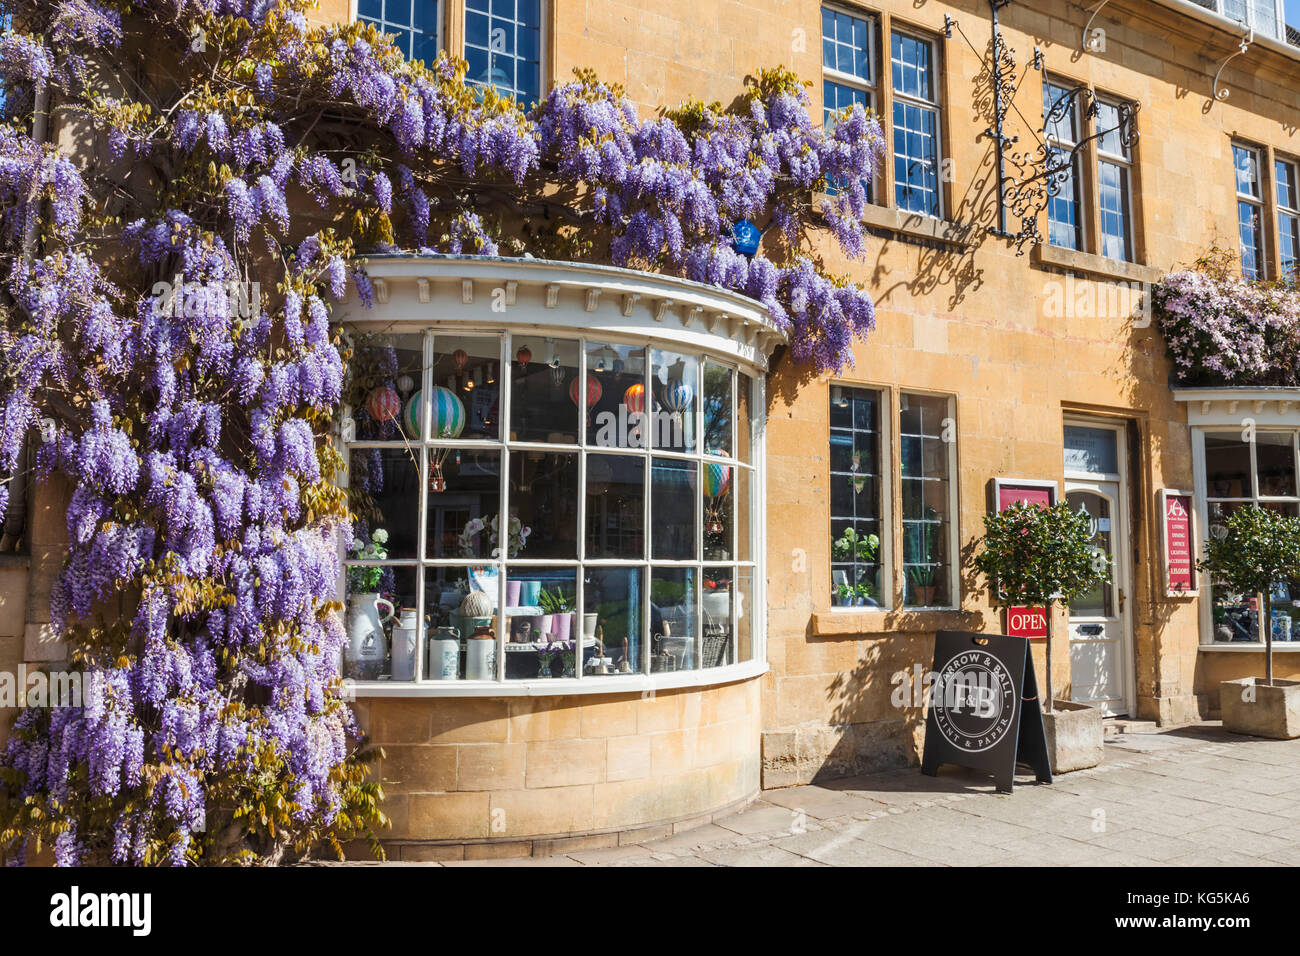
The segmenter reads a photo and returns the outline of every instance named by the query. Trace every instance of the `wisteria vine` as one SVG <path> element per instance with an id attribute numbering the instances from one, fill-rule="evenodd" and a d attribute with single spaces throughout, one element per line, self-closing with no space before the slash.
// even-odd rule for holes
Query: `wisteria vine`
<path id="1" fill-rule="evenodd" d="M 874 322 L 873 303 L 860 286 L 824 271 L 805 227 L 820 219 L 849 258 L 863 255 L 865 186 L 883 156 L 879 125 L 858 106 L 842 114 L 829 133 L 810 116 L 804 86 L 783 69 L 758 72 L 729 108 L 694 102 L 643 121 L 621 91 L 582 71 L 531 108 L 466 84 L 464 62 L 409 63 L 372 26 L 310 26 L 304 0 L 0 0 L 15 28 L 0 38 L 0 81 L 7 90 L 0 156 L 0 473 L 13 472 L 25 443 L 38 435 L 37 480 L 61 473 L 73 488 L 67 511 L 68 557 L 51 596 L 51 618 L 91 691 L 81 706 L 22 710 L 0 761 L 0 851 L 13 863 L 50 844 L 58 863 L 274 862 L 381 824 L 382 790 L 368 778 L 356 727 L 339 682 L 338 540 L 351 541 L 349 502 L 336 481 L 343 465 L 330 439 L 351 353 L 328 305 L 354 288 L 367 299 L 366 251 L 579 257 L 671 273 L 741 292 L 761 301 L 789 335 L 791 356 L 816 371 L 842 368 Z M 733 250 L 731 229 L 744 218 L 765 228 L 762 251 L 749 258 Z M 74 157 L 33 135 L 34 114 L 84 143 Z"/>

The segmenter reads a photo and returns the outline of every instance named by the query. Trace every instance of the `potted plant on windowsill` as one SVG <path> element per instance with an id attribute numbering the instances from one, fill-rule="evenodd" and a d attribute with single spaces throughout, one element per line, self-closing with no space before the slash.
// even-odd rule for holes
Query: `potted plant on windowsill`
<path id="1" fill-rule="evenodd" d="M 1272 655 L 1272 594 L 1275 586 L 1300 578 L 1300 518 L 1252 505 L 1231 513 L 1221 529 L 1206 540 L 1200 569 L 1210 573 L 1217 583 L 1243 595 L 1257 595 L 1257 625 L 1265 651 L 1265 682 L 1254 677 L 1220 682 L 1220 706 L 1224 727 L 1231 732 L 1281 739 L 1300 738 L 1300 681 L 1274 679 Z"/>
<path id="2" fill-rule="evenodd" d="M 934 607 L 935 591 L 935 568 L 931 566 L 910 566 L 908 570 L 908 578 L 911 584 L 912 604 L 922 607 Z"/>
<path id="3" fill-rule="evenodd" d="M 1004 607 L 1019 606 L 1044 607 L 1047 620 L 1044 725 L 1053 772 L 1062 773 L 1098 765 L 1103 755 L 1102 711 L 1086 704 L 1054 700 L 1052 670 L 1052 610 L 1058 600 L 1067 603 L 1111 581 L 1110 556 L 1092 544 L 1095 533 L 1088 513 L 1071 509 L 1064 501 L 1051 507 L 1017 502 L 1000 512 L 984 515 L 985 533 L 976 543 L 978 551 L 970 562 L 988 585 L 993 605 Z"/>
<path id="4" fill-rule="evenodd" d="M 843 607 L 851 606 L 855 603 L 857 591 L 856 586 L 846 583 L 842 583 L 833 588 L 832 598 L 835 605 Z"/>

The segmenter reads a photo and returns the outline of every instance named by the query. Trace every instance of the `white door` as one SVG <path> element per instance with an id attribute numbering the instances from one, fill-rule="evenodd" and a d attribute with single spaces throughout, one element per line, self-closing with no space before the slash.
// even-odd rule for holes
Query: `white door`
<path id="1" fill-rule="evenodd" d="M 1127 603 L 1131 590 L 1126 552 L 1129 538 L 1127 516 L 1120 481 L 1066 480 L 1067 502 L 1072 509 L 1085 511 L 1091 518 L 1094 530 L 1092 546 L 1109 556 L 1114 573 L 1110 582 L 1074 600 L 1069 606 L 1069 636 L 1072 700 L 1099 706 L 1107 717 L 1131 714 L 1133 703 L 1130 695 L 1132 654 Z"/>

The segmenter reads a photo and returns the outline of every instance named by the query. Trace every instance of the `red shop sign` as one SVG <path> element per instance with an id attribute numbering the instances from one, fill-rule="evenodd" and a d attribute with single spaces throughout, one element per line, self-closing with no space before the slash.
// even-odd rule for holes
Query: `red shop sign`
<path id="1" fill-rule="evenodd" d="M 1195 523 L 1193 497 L 1191 493 L 1163 488 L 1160 492 L 1160 511 L 1162 518 L 1162 541 L 1164 554 L 1165 583 L 1167 596 L 1174 597 L 1195 596 L 1198 592 L 1195 564 Z"/>
<path id="2" fill-rule="evenodd" d="M 1014 503 L 1034 504 L 1049 508 L 1056 503 L 1057 484 L 1053 481 L 994 479 L 997 510 L 1002 511 Z M 1034 639 L 1045 639 L 1047 635 L 1047 621 L 1045 607 L 1012 606 L 1006 609 L 1006 624 L 1005 633 L 1010 636 Z"/>

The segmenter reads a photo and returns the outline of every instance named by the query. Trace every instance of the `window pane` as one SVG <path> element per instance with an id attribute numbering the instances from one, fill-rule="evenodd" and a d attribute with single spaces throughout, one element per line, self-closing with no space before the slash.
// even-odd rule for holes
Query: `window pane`
<path id="1" fill-rule="evenodd" d="M 398 441 L 419 438 L 414 421 L 422 380 L 424 337 L 420 333 L 395 335 L 366 335 L 359 337 L 354 356 L 349 366 L 348 402 L 352 405 L 355 439 L 360 440 Z"/>
<path id="2" fill-rule="evenodd" d="M 576 444 L 579 420 L 578 343 L 572 340 L 521 336 L 514 336 L 515 361 L 511 363 L 511 440 Z M 597 390 L 588 383 L 586 407 Z"/>
<path id="3" fill-rule="evenodd" d="M 904 513 L 902 518 L 905 603 L 909 606 L 949 607 L 953 603 L 950 591 L 949 518 L 950 444 L 944 433 L 949 416 L 949 403 L 946 398 L 903 394 L 900 407 L 900 438 L 902 446 L 901 482 Z"/>
<path id="4" fill-rule="evenodd" d="M 520 566 L 507 571 L 507 601 L 512 596 L 513 582 L 518 582 L 521 603 L 507 612 L 506 680 L 575 677 L 579 658 L 585 659 L 595 654 L 595 637 L 584 640 L 576 604 L 576 570 L 571 567 L 538 568 Z"/>
<path id="5" fill-rule="evenodd" d="M 578 455 L 574 453 L 546 453 L 538 451 L 520 451 L 510 455 L 510 508 L 531 531 L 519 551 L 518 557 L 529 559 L 546 558 L 577 559 Z"/>
<path id="6" fill-rule="evenodd" d="M 1259 187 L 1259 177 L 1257 153 L 1253 150 L 1233 145 L 1234 164 L 1236 173 L 1236 187 L 1239 194 L 1256 197 L 1260 196 Z"/>
<path id="7" fill-rule="evenodd" d="M 1099 197 L 1103 255 L 1109 258 L 1125 261 L 1129 259 L 1128 246 L 1128 205 L 1129 187 L 1128 183 L 1129 171 L 1125 168 L 1108 162 L 1099 162 Z"/>
<path id="8" fill-rule="evenodd" d="M 1073 510 L 1086 512 L 1092 520 L 1094 534 L 1088 545 L 1095 551 L 1108 556 L 1112 554 L 1111 537 L 1111 506 L 1107 499 L 1093 492 L 1078 491 L 1067 494 L 1067 502 Z M 1114 617 L 1113 589 L 1108 583 L 1099 585 L 1070 602 L 1070 616 L 1085 616 Z"/>
<path id="9" fill-rule="evenodd" d="M 357 680 L 374 680 L 392 678 L 394 665 L 391 643 L 394 626 L 400 622 L 411 626 L 406 631 L 416 631 L 413 609 L 416 605 L 416 568 L 412 566 L 374 566 L 350 565 L 346 571 L 347 593 L 345 619 L 347 641 L 343 653 L 343 676 Z M 412 681 L 415 646 L 408 633 L 401 633 L 396 655 L 398 678 Z"/>
<path id="10" fill-rule="evenodd" d="M 1243 276 L 1248 279 L 1259 279 L 1263 277 L 1263 264 L 1264 260 L 1258 207 L 1249 202 L 1239 200 L 1238 205 L 1239 237 L 1240 237 Z"/>
<path id="11" fill-rule="evenodd" d="M 476 628 L 468 626 L 460 612 L 465 598 L 470 591 L 471 570 L 464 567 L 452 568 L 437 568 L 429 567 L 424 569 L 425 583 L 425 610 L 423 642 L 425 649 L 424 680 L 455 680 L 464 678 L 464 642 Z M 475 576 L 479 583 L 487 582 L 490 591 L 484 592 L 491 607 L 495 609 L 496 597 L 491 591 L 495 578 L 480 574 Z M 481 667 L 484 662 L 476 658 L 476 666 Z"/>
<path id="12" fill-rule="evenodd" d="M 651 435 L 654 447 L 679 452 L 690 452 L 696 449 L 699 367 L 699 359 L 692 355 L 656 349 L 652 353 L 653 367 L 652 388 L 655 407 Z"/>
<path id="13" fill-rule="evenodd" d="M 703 403 L 704 433 L 704 453 L 728 457 L 732 456 L 732 411 L 733 371 L 729 368 L 705 361 L 703 371 L 704 399 Z"/>
<path id="14" fill-rule="evenodd" d="M 1049 242 L 1056 247 L 1079 250 L 1082 244 L 1082 230 L 1079 163 L 1077 156 L 1056 175 L 1051 177 L 1047 185 L 1048 194 Z M 1067 153 L 1062 150 L 1052 150 L 1052 164 L 1064 163 Z"/>
<path id="15" fill-rule="evenodd" d="M 697 496 L 697 462 L 654 458 L 652 468 L 651 532 L 653 558 L 657 560 L 694 560 L 696 556 Z"/>
<path id="16" fill-rule="evenodd" d="M 584 584 L 585 613 L 583 617 L 584 641 L 590 640 L 595 647 L 587 656 L 586 674 L 624 673 L 633 674 L 642 672 L 644 570 L 640 568 L 588 568 Z"/>
<path id="17" fill-rule="evenodd" d="M 1260 496 L 1283 497 L 1293 497 L 1297 494 L 1294 438 L 1291 433 L 1261 432 L 1256 435 L 1256 458 L 1258 473 L 1258 492 Z"/>
<path id="18" fill-rule="evenodd" d="M 1045 81 L 1043 85 L 1043 113 L 1049 135 L 1064 144 L 1074 144 L 1078 138 L 1078 111 L 1076 102 L 1065 102 L 1070 90 L 1066 87 Z M 1060 107 L 1054 115 L 1053 110 L 1059 103 Z"/>
<path id="19" fill-rule="evenodd" d="M 1101 135 L 1097 146 L 1101 152 L 1127 159 L 1129 155 L 1128 148 L 1124 145 L 1127 123 L 1132 121 L 1123 117 L 1119 105 L 1098 100 L 1095 120 L 1097 133 Z"/>
<path id="20" fill-rule="evenodd" d="M 880 542 L 882 535 L 880 520 L 882 514 L 880 469 L 881 457 L 880 413 L 882 396 L 877 391 L 832 384 L 830 391 L 831 562 L 833 603 L 840 605 L 860 604 L 874 606 L 881 603 Z"/>
<path id="21" fill-rule="evenodd" d="M 603 448 L 644 448 L 646 443 L 645 400 L 645 349 L 635 347 L 587 342 L 587 357 L 588 393 L 594 395 L 587 422 L 587 443 Z"/>
<path id="22" fill-rule="evenodd" d="M 1300 198 L 1297 194 L 1297 181 L 1296 166 L 1289 162 L 1278 160 L 1276 164 L 1277 196 L 1279 206 L 1285 209 L 1296 210 L 1300 209 Z"/>
<path id="23" fill-rule="evenodd" d="M 868 25 L 865 20 L 844 13 L 823 8 L 823 58 L 825 67 L 853 75 L 869 83 L 873 82 L 873 71 L 869 62 Z"/>
<path id="24" fill-rule="evenodd" d="M 1119 472 L 1117 442 L 1117 433 L 1108 429 L 1077 426 L 1064 426 L 1065 448 L 1064 466 L 1067 471 L 1091 474 L 1115 474 Z"/>
<path id="25" fill-rule="evenodd" d="M 1247 498 L 1253 496 L 1250 474 L 1250 444 L 1242 440 L 1240 432 L 1207 433 L 1205 437 L 1205 455 L 1207 490 L 1209 498 Z"/>
<path id="26" fill-rule="evenodd" d="M 349 455 L 349 502 L 357 518 L 354 527 L 354 539 L 348 557 L 375 560 L 393 560 L 412 559 L 418 556 L 420 472 L 418 461 L 419 452 L 417 448 L 352 449 Z"/>
<path id="27" fill-rule="evenodd" d="M 498 437 L 500 385 L 498 374 L 500 340 L 496 337 L 469 337 L 437 335 L 434 342 L 433 381 L 435 389 L 442 389 L 458 400 L 452 403 L 444 392 L 434 391 L 434 414 L 428 438 L 494 439 Z"/>
<path id="28" fill-rule="evenodd" d="M 734 661 L 734 651 L 731 619 L 734 570 L 730 567 L 706 568 L 704 570 L 704 588 L 702 600 L 702 666 L 706 668 L 728 665 Z"/>
<path id="29" fill-rule="evenodd" d="M 735 436 L 736 434 L 736 457 L 743 462 L 751 462 L 752 398 L 752 380 L 746 375 L 740 372 L 737 377 L 737 390 Z"/>
<path id="30" fill-rule="evenodd" d="M 741 561 L 755 560 L 754 555 L 751 520 L 755 505 L 752 499 L 754 492 L 754 483 L 752 479 L 752 473 L 749 469 L 739 468 L 736 473 L 735 509 L 737 559 Z"/>
<path id="31" fill-rule="evenodd" d="M 938 180 L 937 173 L 938 162 L 936 138 L 937 114 L 936 110 L 896 100 L 894 104 L 894 152 L 896 183 L 896 204 L 903 210 L 934 216 L 939 216 Z"/>
<path id="32" fill-rule="evenodd" d="M 645 459 L 640 456 L 593 454 L 587 456 L 586 515 L 586 558 L 636 559 L 645 557 L 644 524 L 644 505 Z"/>
<path id="33" fill-rule="evenodd" d="M 431 470 L 440 469 L 443 481 L 439 492 L 432 477 L 426 503 L 427 549 L 429 558 L 490 558 L 499 547 L 500 452 L 495 450 L 430 448 Z M 511 519 L 507 555 L 513 557 L 520 547 L 523 525 L 516 519 Z"/>
<path id="34" fill-rule="evenodd" d="M 704 502 L 704 556 L 706 560 L 722 561 L 732 559 L 733 519 L 734 497 L 732 493 L 735 467 L 706 460 L 702 464 Z"/>
<path id="35" fill-rule="evenodd" d="M 651 573 L 651 628 L 651 672 L 662 672 L 696 669 L 698 660 L 697 654 L 698 574 L 694 568 L 652 568 Z"/>

